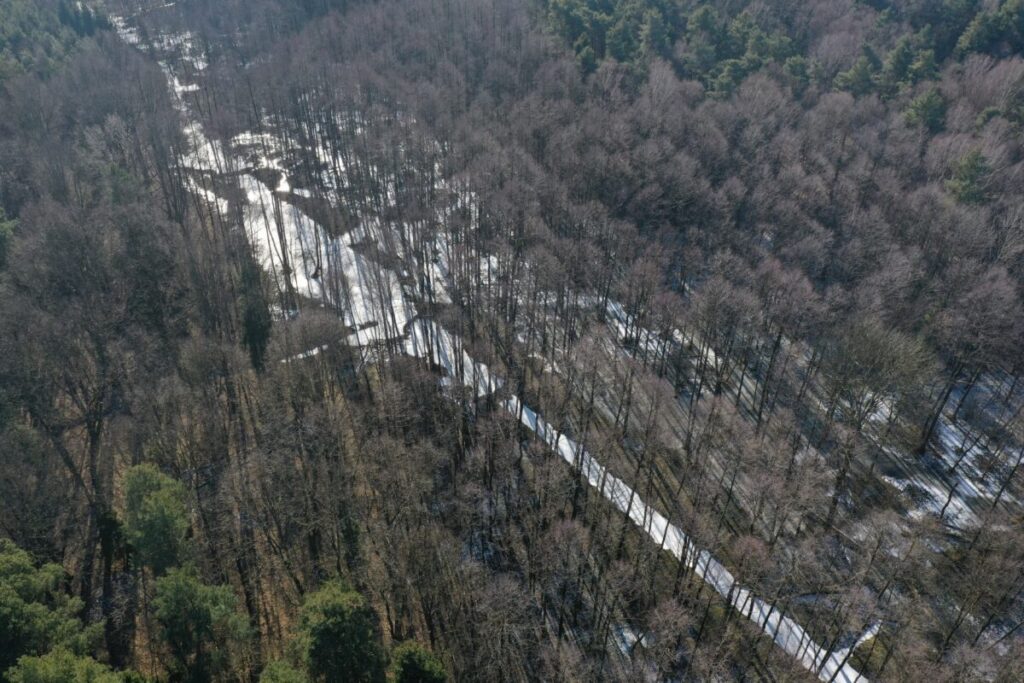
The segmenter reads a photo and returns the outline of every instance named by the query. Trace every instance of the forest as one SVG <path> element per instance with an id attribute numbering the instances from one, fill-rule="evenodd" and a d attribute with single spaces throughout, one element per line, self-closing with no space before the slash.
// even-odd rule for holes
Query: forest
<path id="1" fill-rule="evenodd" d="M 4 683 L 316 683 L 825 681 L 1024 681 L 1024 114 L 1024 0 L 0 0 L 0 680 Z"/>

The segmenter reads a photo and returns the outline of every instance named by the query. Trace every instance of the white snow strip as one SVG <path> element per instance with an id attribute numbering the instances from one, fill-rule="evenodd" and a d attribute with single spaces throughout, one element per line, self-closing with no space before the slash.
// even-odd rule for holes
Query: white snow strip
<path id="1" fill-rule="evenodd" d="M 505 402 L 505 409 L 517 416 L 524 425 L 533 431 L 565 460 L 587 478 L 588 482 L 617 507 L 664 549 L 681 561 L 726 599 L 728 603 L 753 622 L 782 649 L 799 660 L 805 668 L 814 673 L 822 680 L 849 683 L 867 680 L 844 660 L 845 653 L 828 651 L 816 643 L 800 625 L 740 585 L 728 570 L 705 550 L 697 549 L 684 532 L 670 522 L 659 512 L 645 503 L 632 489 L 589 455 L 585 448 L 554 429 L 535 412 L 521 403 L 517 397 L 513 396 Z"/>
<path id="2" fill-rule="evenodd" d="M 319 346 L 283 359 L 279 363 L 286 364 L 297 360 L 301 360 L 319 355 L 322 351 L 326 351 L 329 347 L 329 345 L 326 344 Z"/>
<path id="3" fill-rule="evenodd" d="M 432 320 L 418 319 L 411 325 L 406 343 L 406 352 L 414 357 L 427 358 L 434 364 L 445 368 L 449 377 L 460 381 L 462 385 L 475 390 L 477 396 L 489 395 L 502 385 L 501 380 L 493 376 L 486 365 L 474 361 L 462 348 L 461 339 L 450 334 L 442 327 Z"/>
<path id="4" fill-rule="evenodd" d="M 851 647 L 836 651 L 836 655 L 844 660 L 850 652 L 854 651 L 869 640 L 877 636 L 881 629 L 881 623 L 876 621 L 869 626 L 851 646 Z"/>
<path id="5" fill-rule="evenodd" d="M 297 293 L 312 299 L 332 303 L 340 309 L 346 324 L 358 330 L 348 337 L 348 343 L 356 345 L 403 337 L 408 323 L 417 315 L 414 307 L 405 300 L 398 278 L 393 272 L 377 265 L 355 251 L 348 240 L 329 238 L 319 226 L 295 206 L 274 196 L 268 187 L 251 175 L 245 174 L 239 179 L 248 201 L 242 213 L 247 233 L 263 267 L 278 278 L 283 291 L 290 285 Z M 285 262 L 290 272 L 285 273 Z"/>
<path id="6" fill-rule="evenodd" d="M 201 187 L 193 178 L 189 177 L 187 183 L 190 192 L 209 203 L 216 206 L 219 213 L 226 214 L 229 207 L 228 201 L 220 197 L 213 192 Z"/>
<path id="7" fill-rule="evenodd" d="M 245 173 L 239 180 L 248 200 L 243 212 L 247 235 L 267 270 L 276 277 L 290 279 L 290 286 L 314 299 L 338 304 L 347 322 L 358 330 L 345 341 L 355 343 L 405 336 L 405 352 L 445 368 L 450 380 L 458 381 L 481 396 L 493 393 L 502 383 L 484 364 L 475 362 L 463 349 L 461 341 L 432 320 L 416 319 L 416 311 L 404 298 L 396 274 L 356 254 L 350 240 L 330 239 L 318 225 L 289 203 L 276 198 L 269 188 L 253 176 Z M 729 571 L 706 551 L 696 548 L 686 534 L 640 498 L 629 486 L 594 459 L 582 446 L 556 430 L 513 395 L 502 406 L 586 477 L 588 482 L 655 541 L 714 588 L 730 604 L 822 680 L 852 683 L 865 679 L 844 661 L 841 653 L 825 651 L 799 625 L 737 583 Z M 193 144 L 185 165 L 215 173 L 226 167 L 220 146 L 206 138 L 199 123 L 192 121 L 184 129 Z M 281 171 L 278 189 L 291 187 L 276 158 L 261 158 L 261 165 Z M 192 53 L 191 34 L 167 39 Z M 448 270 L 447 260 L 440 260 L 431 276 L 444 280 Z M 115 21 L 125 41 L 139 40 L 122 22 Z M 323 347 L 299 353 L 295 358 L 315 356 Z M 372 229 L 356 233 L 371 238 Z M 614 318 L 621 320 L 622 311 L 614 311 Z M 172 75 L 170 86 L 178 91 Z"/>

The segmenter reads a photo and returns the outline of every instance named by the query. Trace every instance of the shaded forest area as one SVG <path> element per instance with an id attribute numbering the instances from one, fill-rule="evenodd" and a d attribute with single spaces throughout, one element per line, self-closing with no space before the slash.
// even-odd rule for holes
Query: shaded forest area
<path id="1" fill-rule="evenodd" d="M 1017 681 L 1024 677 L 1024 386 L 1024 162 L 1024 2 L 791 0 L 226 0 L 214 2 L 0 0 L 0 679 L 14 683 L 149 681 L 853 681 Z"/>

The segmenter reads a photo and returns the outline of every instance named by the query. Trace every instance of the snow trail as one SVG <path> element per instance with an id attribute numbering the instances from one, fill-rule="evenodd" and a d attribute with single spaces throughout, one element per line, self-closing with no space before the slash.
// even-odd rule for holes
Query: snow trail
<path id="1" fill-rule="evenodd" d="M 275 159 L 260 155 L 259 167 L 281 172 L 274 190 L 248 172 L 238 178 L 247 201 L 242 214 L 247 235 L 265 267 L 278 281 L 287 280 L 298 293 L 323 303 L 343 304 L 345 321 L 357 330 L 344 341 L 356 346 L 404 337 L 404 352 L 444 368 L 449 378 L 483 396 L 492 394 L 504 384 L 485 364 L 476 362 L 464 349 L 462 341 L 431 319 L 420 317 L 404 295 L 397 274 L 353 250 L 353 236 L 330 238 L 324 229 L 296 206 L 278 197 L 291 189 L 286 172 Z M 594 458 L 578 443 L 559 432 L 513 394 L 499 404 L 585 477 L 590 484 L 662 548 L 695 573 L 785 651 L 822 680 L 849 683 L 867 680 L 845 661 L 848 650 L 831 651 L 821 646 L 797 623 L 738 583 L 732 574 L 707 551 L 697 548 L 688 536 Z M 190 117 L 184 129 L 193 147 L 185 158 L 186 167 L 219 175 L 225 167 L 226 149 L 206 137 L 200 124 Z M 168 65 L 164 65 L 170 87 L 183 114 L 191 116 L 181 97 L 195 89 L 181 84 Z M 449 301 L 444 280 L 448 279 L 448 264 L 444 261 L 429 265 L 431 281 L 445 289 L 436 298 Z M 227 201 L 192 182 L 189 189 L 224 213 Z M 113 22 L 126 43 L 138 45 L 138 33 L 116 16 Z M 318 355 L 326 346 L 317 347 L 281 361 L 288 362 Z M 375 239 L 375 230 L 365 229 L 352 232 L 368 240 Z M 176 43 L 173 36 L 164 42 L 191 47 L 191 35 Z M 201 58 L 190 54 L 196 71 L 206 67 Z M 282 272 L 286 260 L 289 272 Z"/>
<path id="2" fill-rule="evenodd" d="M 503 406 L 587 479 L 588 483 L 625 514 L 657 544 L 682 562 L 719 593 L 730 605 L 755 624 L 782 649 L 799 660 L 805 668 L 814 673 L 823 681 L 838 681 L 844 683 L 868 680 L 845 661 L 846 651 L 829 651 L 821 646 L 797 623 L 738 583 L 730 572 L 707 551 L 698 549 L 684 532 L 644 501 L 624 482 L 612 474 L 579 444 L 556 430 L 534 411 L 512 395 Z"/>

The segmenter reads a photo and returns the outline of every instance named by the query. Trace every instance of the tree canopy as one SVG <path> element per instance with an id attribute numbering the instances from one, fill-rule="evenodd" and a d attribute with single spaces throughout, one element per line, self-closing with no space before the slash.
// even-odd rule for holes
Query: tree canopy
<path id="1" fill-rule="evenodd" d="M 60 566 L 52 563 L 37 565 L 27 553 L 5 538 L 0 538 L 0 672 L 7 670 L 23 656 L 40 656 L 55 648 L 65 648 L 69 654 L 61 655 L 64 659 L 89 650 L 101 633 L 99 625 L 84 626 L 78 616 L 82 608 L 82 602 L 62 591 L 66 573 Z M 43 669 L 55 667 L 55 662 L 48 660 L 37 665 Z M 36 664 L 27 664 L 25 671 L 35 670 Z"/>
<path id="2" fill-rule="evenodd" d="M 334 580 L 304 598 L 298 621 L 299 641 L 307 667 L 314 680 L 329 681 L 343 680 L 364 683 L 377 683 L 385 680 L 385 659 L 376 635 L 375 616 L 361 594 L 346 587 L 342 582 Z"/>

